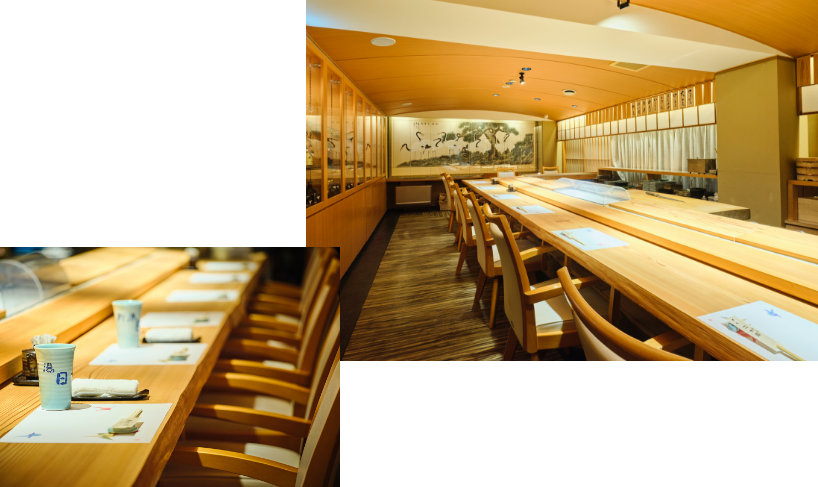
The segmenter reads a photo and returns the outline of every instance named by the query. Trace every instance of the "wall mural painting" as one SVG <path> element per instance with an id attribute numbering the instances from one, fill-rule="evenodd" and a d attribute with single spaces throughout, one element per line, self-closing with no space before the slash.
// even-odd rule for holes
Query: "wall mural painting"
<path id="1" fill-rule="evenodd" d="M 518 171 L 536 170 L 534 132 L 535 122 L 507 121 L 486 121 L 447 119 L 419 119 L 395 117 L 392 122 L 392 176 L 427 175 L 437 175 L 442 171 L 473 173 L 481 172 L 483 168 L 503 164 L 518 166 Z"/>

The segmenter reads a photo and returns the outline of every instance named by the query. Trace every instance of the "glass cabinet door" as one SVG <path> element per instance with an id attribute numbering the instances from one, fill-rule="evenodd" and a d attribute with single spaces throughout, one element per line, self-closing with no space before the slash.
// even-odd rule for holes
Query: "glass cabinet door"
<path id="1" fill-rule="evenodd" d="M 372 179 L 372 156 L 373 150 L 372 146 L 371 115 L 371 108 L 369 104 L 365 104 L 365 119 L 364 117 L 365 125 L 365 149 L 364 153 L 365 159 L 365 177 L 367 181 Z"/>
<path id="2" fill-rule="evenodd" d="M 306 186 L 306 204 L 307 208 L 321 202 L 323 176 L 322 171 L 322 160 L 323 156 L 322 143 L 322 113 L 321 86 L 322 74 L 321 59 L 307 50 L 306 55 Z"/>
<path id="3" fill-rule="evenodd" d="M 352 91 L 347 89 L 344 102 L 345 111 L 344 136 L 345 172 L 345 190 L 352 189 L 355 185 L 355 136 L 354 95 Z"/>
<path id="4" fill-rule="evenodd" d="M 357 167 L 358 186 L 359 185 L 364 183 L 364 121 L 363 102 L 360 97 L 356 97 L 356 146 L 357 150 L 356 155 L 357 159 L 356 163 Z"/>
<path id="5" fill-rule="evenodd" d="M 338 195 L 342 192 L 341 183 L 341 154 L 342 148 L 341 123 L 342 116 L 341 109 L 341 77 L 338 75 L 328 70 L 328 87 L 327 112 L 328 121 L 327 150 L 327 197 L 328 199 Z"/>

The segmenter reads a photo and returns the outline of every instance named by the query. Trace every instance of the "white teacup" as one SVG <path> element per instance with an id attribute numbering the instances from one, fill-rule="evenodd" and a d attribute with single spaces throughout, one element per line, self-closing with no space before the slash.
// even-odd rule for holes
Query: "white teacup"
<path id="1" fill-rule="evenodd" d="M 112 303 L 117 328 L 118 344 L 120 348 L 135 348 L 139 346 L 139 324 L 141 316 L 142 302 L 138 300 L 119 300 Z"/>
<path id="2" fill-rule="evenodd" d="M 66 410 L 70 408 L 71 404 L 72 383 L 73 377 L 73 359 L 76 346 L 72 344 L 60 344 L 54 343 L 50 344 L 35 345 L 34 347 L 37 358 L 39 382 L 39 389 L 42 408 L 46 410 Z"/>

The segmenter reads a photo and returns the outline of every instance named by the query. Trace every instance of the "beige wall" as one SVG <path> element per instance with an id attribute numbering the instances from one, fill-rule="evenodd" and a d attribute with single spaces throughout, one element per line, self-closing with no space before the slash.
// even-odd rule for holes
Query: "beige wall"
<path id="1" fill-rule="evenodd" d="M 540 147 L 540 155 L 538 167 L 538 172 L 544 167 L 552 167 L 557 165 L 557 122 L 549 121 L 537 123 L 541 126 L 542 135 Z"/>
<path id="2" fill-rule="evenodd" d="M 719 200 L 726 203 L 750 207 L 753 221 L 781 227 L 786 216 L 787 181 L 795 177 L 794 160 L 798 153 L 799 130 L 796 106 L 795 77 L 795 64 L 793 60 L 773 59 L 717 74 L 716 82 L 718 138 Z"/>

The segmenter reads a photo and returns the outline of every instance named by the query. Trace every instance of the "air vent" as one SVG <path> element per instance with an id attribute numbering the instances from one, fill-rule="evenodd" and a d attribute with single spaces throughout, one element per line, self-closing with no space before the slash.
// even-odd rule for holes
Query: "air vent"
<path id="1" fill-rule="evenodd" d="M 630 71 L 640 71 L 650 66 L 648 65 L 634 63 L 622 62 L 614 62 L 609 65 L 611 66 Z"/>

